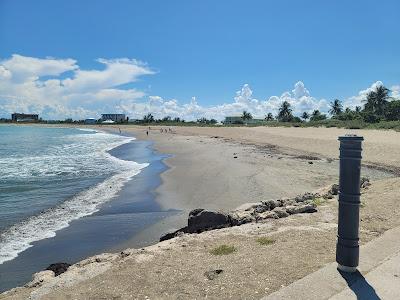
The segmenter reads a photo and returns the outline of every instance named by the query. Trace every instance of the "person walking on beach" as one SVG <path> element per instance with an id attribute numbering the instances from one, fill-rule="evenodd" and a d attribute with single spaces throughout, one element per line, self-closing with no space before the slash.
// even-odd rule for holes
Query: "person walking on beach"
<path id="1" fill-rule="evenodd" d="M 119 132 L 121 135 L 121 130 L 118 126 Z"/>
<path id="2" fill-rule="evenodd" d="M 146 131 L 147 137 L 149 135 L 149 131 Z"/>

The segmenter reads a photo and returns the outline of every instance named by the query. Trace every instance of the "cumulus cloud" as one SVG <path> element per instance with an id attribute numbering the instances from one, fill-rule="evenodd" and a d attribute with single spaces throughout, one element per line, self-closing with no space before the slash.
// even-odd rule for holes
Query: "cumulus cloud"
<path id="1" fill-rule="evenodd" d="M 0 111 L 3 116 L 16 111 L 23 112 L 36 112 L 47 118 L 56 118 L 61 119 L 69 117 L 80 118 L 98 115 L 101 109 L 119 101 L 127 100 L 131 101 L 145 96 L 144 92 L 133 88 L 127 89 L 120 88 L 119 86 L 137 81 L 140 76 L 155 74 L 146 64 L 136 60 L 127 58 L 111 59 L 98 59 L 97 62 L 102 65 L 102 69 L 85 70 L 80 68 L 75 59 L 40 58 L 28 57 L 15 54 L 9 58 L 0 61 Z"/>
<path id="2" fill-rule="evenodd" d="M 253 97 L 253 92 L 249 84 L 244 84 L 242 88 L 236 92 L 233 98 L 233 102 L 212 106 L 200 106 L 194 96 L 188 103 L 180 104 L 178 100 L 174 99 L 165 99 L 160 96 L 149 96 L 147 101 L 141 102 L 124 102 L 119 105 L 118 109 L 135 118 L 141 118 L 144 114 L 151 113 L 157 118 L 161 118 L 167 115 L 171 116 L 172 118 L 177 117 L 183 118 L 186 120 L 195 120 L 202 117 L 210 118 L 214 118 L 218 120 L 223 120 L 226 115 L 240 115 L 245 110 L 250 112 L 255 118 L 264 118 L 268 112 L 277 114 L 279 107 L 283 101 L 288 101 L 292 106 L 294 113 L 298 115 L 305 111 L 311 112 L 316 109 L 327 112 L 329 108 L 329 102 L 323 99 L 316 99 L 310 96 L 310 92 L 305 87 L 303 82 L 299 81 L 294 86 L 293 90 L 282 93 L 281 96 L 273 96 L 264 100 L 260 100 Z"/>
<path id="3" fill-rule="evenodd" d="M 264 118 L 267 113 L 277 114 L 279 107 L 283 101 L 287 101 L 291 104 L 294 114 L 298 116 L 304 111 L 311 112 L 316 109 L 327 114 L 329 108 L 329 101 L 325 99 L 318 99 L 312 96 L 310 91 L 302 81 L 295 82 L 293 87 L 279 95 L 272 96 L 262 99 L 255 98 L 249 84 L 244 84 L 241 89 L 233 93 L 231 102 L 210 106 L 204 106 L 194 97 L 183 103 L 175 99 L 166 99 L 159 95 L 146 96 L 145 92 L 132 87 L 126 88 L 127 84 L 132 85 L 142 76 L 155 74 L 153 70 L 143 63 L 134 59 L 123 58 L 111 59 L 96 59 L 99 64 L 99 69 L 82 69 L 74 59 L 42 58 L 27 57 L 14 54 L 9 59 L 0 60 L 0 113 L 3 118 L 13 112 L 33 112 L 41 114 L 44 118 L 53 119 L 97 117 L 105 111 L 110 112 L 125 113 L 132 118 L 141 118 L 148 113 L 152 113 L 157 119 L 167 116 L 184 118 L 186 120 L 195 120 L 202 117 L 223 120 L 226 115 L 240 115 L 243 110 L 248 110 L 255 118 Z M 353 108 L 358 105 L 362 105 L 367 93 L 384 83 L 378 81 L 354 96 L 344 99 L 344 106 Z M 393 97 L 400 97 L 400 84 L 391 87 Z"/>

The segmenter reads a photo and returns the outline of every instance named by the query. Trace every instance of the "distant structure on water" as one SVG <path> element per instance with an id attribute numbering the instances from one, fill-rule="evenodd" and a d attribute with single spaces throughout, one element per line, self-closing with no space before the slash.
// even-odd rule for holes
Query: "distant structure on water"
<path id="1" fill-rule="evenodd" d="M 35 122 L 39 121 L 39 115 L 37 114 L 31 114 L 17 113 L 13 113 L 11 116 L 12 121 L 15 122 Z"/>
<path id="2" fill-rule="evenodd" d="M 101 118 L 103 122 L 108 121 L 112 121 L 118 123 L 125 122 L 126 120 L 126 118 L 125 114 L 102 114 L 102 118 Z"/>

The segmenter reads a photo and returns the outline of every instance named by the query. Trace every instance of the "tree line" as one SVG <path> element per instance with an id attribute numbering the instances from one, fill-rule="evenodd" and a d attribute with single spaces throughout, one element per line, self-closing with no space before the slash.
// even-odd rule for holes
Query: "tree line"
<path id="1" fill-rule="evenodd" d="M 384 86 L 377 86 L 376 89 L 369 92 L 364 100 L 364 107 L 357 106 L 353 109 L 348 107 L 344 109 L 342 101 L 336 99 L 331 102 L 329 112 L 331 119 L 335 119 L 343 121 L 358 120 L 368 123 L 377 123 L 381 121 L 400 121 L 400 100 L 389 96 L 391 91 Z M 308 112 L 303 112 L 300 117 L 294 116 L 291 104 L 287 101 L 285 101 L 279 106 L 278 114 L 274 117 L 272 113 L 267 114 L 264 119 L 267 121 L 292 122 L 311 121 L 322 121 L 328 119 L 328 116 L 318 110 L 314 110 L 310 115 Z M 244 111 L 241 117 L 244 120 L 248 120 L 253 118 L 250 112 Z"/>

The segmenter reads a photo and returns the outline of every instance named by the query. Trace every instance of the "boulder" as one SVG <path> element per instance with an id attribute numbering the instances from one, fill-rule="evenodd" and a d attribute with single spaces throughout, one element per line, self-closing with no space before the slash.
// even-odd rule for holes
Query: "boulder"
<path id="1" fill-rule="evenodd" d="M 287 213 L 291 214 L 306 213 L 312 213 L 317 211 L 316 209 L 316 205 L 313 203 L 306 203 L 308 204 L 292 206 L 287 206 L 286 209 Z"/>
<path id="2" fill-rule="evenodd" d="M 252 212 L 248 211 L 235 211 L 229 214 L 229 219 L 231 226 L 240 226 L 240 225 L 248 223 L 253 222 L 256 220 L 255 217 Z"/>
<path id="3" fill-rule="evenodd" d="M 282 202 L 278 200 L 266 200 L 268 201 L 263 201 L 264 206 L 265 206 L 269 209 L 267 210 L 272 210 L 276 207 L 282 206 Z"/>
<path id="4" fill-rule="evenodd" d="M 55 276 L 58 276 L 63 273 L 67 271 L 67 270 L 71 265 L 67 263 L 54 263 L 47 267 L 46 270 L 49 270 L 54 272 Z"/>
<path id="5" fill-rule="evenodd" d="M 218 212 L 210 211 L 202 209 L 197 209 L 190 212 L 188 220 L 187 232 L 192 233 L 198 233 L 203 231 L 221 228 L 225 227 L 230 226 L 230 223 L 228 215 Z"/>
<path id="6" fill-rule="evenodd" d="M 54 271 L 46 270 L 34 274 L 33 277 L 32 281 L 25 285 L 29 288 L 41 286 L 43 283 L 48 281 L 55 277 Z"/>
<path id="7" fill-rule="evenodd" d="M 274 212 L 279 218 L 283 218 L 289 216 L 289 215 L 284 207 L 277 207 L 273 209 L 272 212 Z"/>

